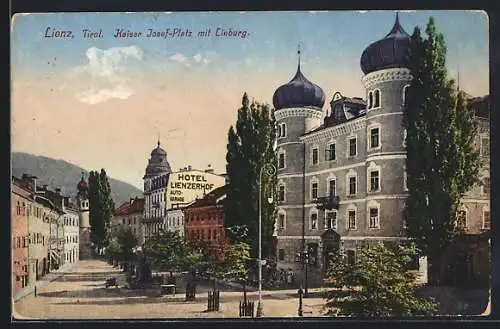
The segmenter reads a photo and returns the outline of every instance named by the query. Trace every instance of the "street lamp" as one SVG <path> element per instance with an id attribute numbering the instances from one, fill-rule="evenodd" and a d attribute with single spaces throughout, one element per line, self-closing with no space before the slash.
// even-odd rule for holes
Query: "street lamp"
<path id="1" fill-rule="evenodd" d="M 258 277 L 259 275 L 258 284 L 258 302 L 256 316 L 260 318 L 263 314 L 262 305 L 262 247 L 262 188 L 262 175 L 265 171 L 267 175 L 271 176 L 276 173 L 276 167 L 271 164 L 264 164 L 261 168 L 259 176 L 259 214 L 258 227 L 259 231 L 258 250 L 259 255 L 258 258 Z"/>

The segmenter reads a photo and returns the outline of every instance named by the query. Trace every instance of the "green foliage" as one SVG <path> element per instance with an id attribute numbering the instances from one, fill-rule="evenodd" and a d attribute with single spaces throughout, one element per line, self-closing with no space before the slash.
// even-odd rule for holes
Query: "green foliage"
<path id="1" fill-rule="evenodd" d="M 418 285 L 416 280 L 417 272 L 408 270 L 411 260 L 410 256 L 416 254 L 415 248 L 401 246 L 392 250 L 380 243 L 371 248 L 362 249 L 355 265 L 344 264 L 331 266 L 329 273 L 329 280 L 339 287 L 346 287 L 347 291 L 332 290 L 327 293 L 326 300 L 327 315 L 336 316 L 375 317 L 406 316 L 431 315 L 436 311 L 436 303 L 431 299 L 420 298 L 416 296 L 415 289 Z"/>
<path id="2" fill-rule="evenodd" d="M 245 242 L 250 246 L 252 256 L 256 257 L 258 250 L 258 200 L 259 176 L 261 168 L 266 164 L 278 165 L 273 148 L 275 140 L 275 124 L 270 112 L 268 105 L 261 104 L 254 101 L 250 102 L 247 94 L 245 93 L 242 100 L 242 106 L 238 111 L 238 118 L 235 126 L 231 126 L 228 133 L 228 139 L 226 159 L 227 163 L 226 169 L 229 179 L 225 209 L 225 223 L 226 227 L 245 226 L 248 230 L 248 234 L 240 240 L 235 239 L 236 235 L 231 237 L 233 242 Z M 262 241 L 263 255 L 269 255 L 271 248 L 272 234 L 274 230 L 274 221 L 276 209 L 274 201 L 270 204 L 265 200 L 271 197 L 275 200 L 276 188 L 276 175 L 269 176 L 264 174 L 262 181 Z"/>
<path id="3" fill-rule="evenodd" d="M 88 187 L 90 213 L 91 237 L 92 241 L 98 248 L 102 248 L 106 246 L 108 241 L 107 230 L 108 232 L 109 224 L 114 212 L 114 203 L 111 196 L 111 189 L 109 183 L 108 178 L 104 169 L 101 169 L 100 174 L 96 171 L 91 171 L 89 174 L 89 189 Z"/>
<path id="4" fill-rule="evenodd" d="M 119 260 L 120 257 L 121 247 L 119 243 L 117 238 L 113 238 L 109 243 L 107 247 L 106 248 L 106 254 L 109 260 Z"/>
<path id="5" fill-rule="evenodd" d="M 144 255 L 147 261 L 155 267 L 164 269 L 165 268 L 171 270 L 192 270 L 202 259 L 202 255 L 188 243 L 176 232 L 171 232 L 167 231 L 160 234 L 149 239 L 146 243 L 143 250 Z"/>
<path id="6" fill-rule="evenodd" d="M 248 278 L 248 274 L 246 266 L 247 261 L 250 259 L 250 247 L 245 243 L 237 243 L 230 246 L 224 250 L 223 256 L 221 261 L 213 263 L 211 267 L 213 275 L 220 279 L 231 281 L 243 281 Z"/>
<path id="7" fill-rule="evenodd" d="M 427 39 L 423 38 L 418 27 L 414 30 L 410 55 L 410 68 L 413 78 L 406 98 L 404 116 L 404 126 L 407 130 L 406 148 L 407 152 L 406 166 L 409 195 L 407 200 L 406 213 L 407 234 L 416 242 L 423 254 L 430 256 L 430 261 L 439 264 L 442 251 L 452 244 L 460 232 L 456 225 L 457 211 L 461 199 L 477 180 L 480 163 L 474 144 L 476 129 L 474 121 L 467 109 L 465 97 L 462 91 L 458 93 L 453 81 L 448 79 L 445 63 L 446 49 L 443 35 L 437 32 L 432 16 L 426 28 Z"/>
<path id="8" fill-rule="evenodd" d="M 133 250 L 138 244 L 138 240 L 130 229 L 124 229 L 120 231 L 117 237 L 117 241 L 120 247 L 120 260 L 125 261 L 131 261 L 135 259 L 135 256 Z"/>

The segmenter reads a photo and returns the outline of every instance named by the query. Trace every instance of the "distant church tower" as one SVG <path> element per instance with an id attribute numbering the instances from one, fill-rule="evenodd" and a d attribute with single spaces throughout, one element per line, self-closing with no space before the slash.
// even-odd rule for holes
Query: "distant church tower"
<path id="1" fill-rule="evenodd" d="M 82 177 L 80 181 L 77 186 L 77 201 L 79 213 L 79 220 L 80 224 L 79 235 L 79 240 L 80 260 L 87 259 L 91 258 L 91 250 L 90 227 L 89 210 L 88 189 L 88 185 L 84 178 L 84 174 L 82 171 Z"/>

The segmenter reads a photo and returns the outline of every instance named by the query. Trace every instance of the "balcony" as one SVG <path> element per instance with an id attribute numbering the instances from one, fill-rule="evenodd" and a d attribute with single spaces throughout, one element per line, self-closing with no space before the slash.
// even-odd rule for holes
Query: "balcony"
<path id="1" fill-rule="evenodd" d="M 333 209 L 337 210 L 339 209 L 340 201 L 339 196 L 336 196 L 332 194 L 329 196 L 316 198 L 318 199 L 314 201 L 317 205 L 317 209 L 322 210 L 333 210 Z"/>

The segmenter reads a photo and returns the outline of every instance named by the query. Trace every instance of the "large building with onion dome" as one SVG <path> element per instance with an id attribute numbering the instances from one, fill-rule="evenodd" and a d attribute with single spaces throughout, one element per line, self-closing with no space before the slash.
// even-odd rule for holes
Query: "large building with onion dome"
<path id="1" fill-rule="evenodd" d="M 360 62 L 363 75 L 362 80 L 365 90 L 363 97 L 348 97 L 336 92 L 331 98 L 325 94 L 321 87 L 308 80 L 300 66 L 300 50 L 297 71 L 291 81 L 277 88 L 273 96 L 274 114 L 277 124 L 277 148 L 278 206 L 276 226 L 278 268 L 295 269 L 298 276 L 303 275 L 303 258 L 306 250 L 309 267 L 309 278 L 322 278 L 330 258 L 335 250 L 343 250 L 349 262 L 354 262 L 360 249 L 382 241 L 387 243 L 398 244 L 405 240 L 404 211 L 407 194 L 405 161 L 406 157 L 405 144 L 406 133 L 402 124 L 406 89 L 412 79 L 407 61 L 411 36 L 405 32 L 397 15 L 393 27 L 385 37 L 371 44 L 362 52 Z M 489 229 L 489 182 L 487 190 L 476 188 L 468 194 L 462 205 L 463 223 L 469 232 L 478 234 Z M 420 259 L 420 266 L 425 279 L 425 259 Z M 487 134 L 482 134 L 481 144 L 488 143 Z M 322 207 L 325 202 L 329 203 L 331 211 Z M 489 174 L 484 170 L 485 180 L 489 181 Z M 330 100 L 325 112 L 324 107 L 326 99 Z"/>
<path id="2" fill-rule="evenodd" d="M 166 216 L 166 207 L 165 194 L 168 182 L 168 176 L 171 172 L 171 168 L 167 158 L 167 152 L 160 146 L 160 142 L 158 139 L 157 147 L 152 150 L 150 158 L 143 177 L 144 183 L 144 201 L 143 224 L 143 230 L 142 235 L 146 240 L 152 235 L 158 232 L 158 229 Z"/>

